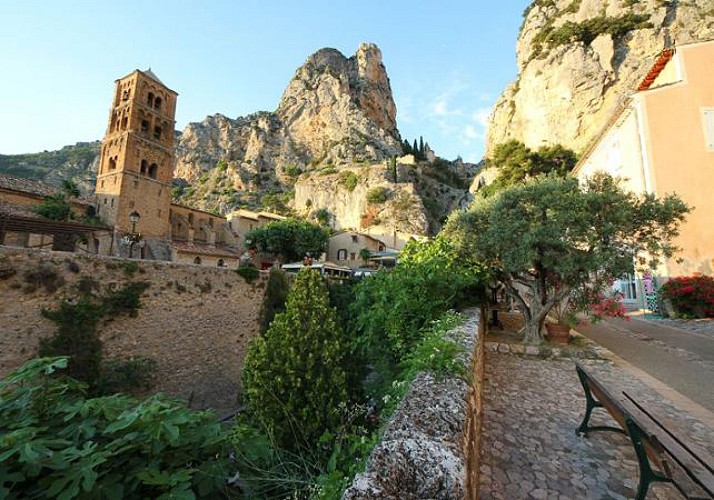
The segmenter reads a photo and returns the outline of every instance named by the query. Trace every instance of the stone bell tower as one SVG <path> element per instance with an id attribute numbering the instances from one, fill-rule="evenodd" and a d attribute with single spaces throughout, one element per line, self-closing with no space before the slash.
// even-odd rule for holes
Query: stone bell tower
<path id="1" fill-rule="evenodd" d="M 150 244 L 152 240 L 167 240 L 170 236 L 169 214 L 171 199 L 170 193 L 174 162 L 174 135 L 176 100 L 178 94 L 165 86 L 150 69 L 145 71 L 136 70 L 117 81 L 106 134 L 103 140 L 95 193 L 98 215 L 120 235 L 136 231 Z M 138 212 L 139 220 L 133 225 L 129 214 L 136 216 Z"/>

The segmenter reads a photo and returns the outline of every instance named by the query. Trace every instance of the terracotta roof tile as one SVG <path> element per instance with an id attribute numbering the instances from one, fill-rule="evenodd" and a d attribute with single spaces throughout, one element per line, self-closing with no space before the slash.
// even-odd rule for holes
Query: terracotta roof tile
<path id="1" fill-rule="evenodd" d="M 642 81 L 636 90 L 641 91 L 648 90 L 667 64 L 672 58 L 675 52 L 675 48 L 670 48 L 662 51 L 646 76 Z"/>

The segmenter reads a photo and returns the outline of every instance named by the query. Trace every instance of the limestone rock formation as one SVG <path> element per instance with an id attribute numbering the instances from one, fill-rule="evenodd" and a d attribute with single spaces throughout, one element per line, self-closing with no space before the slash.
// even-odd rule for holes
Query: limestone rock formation
<path id="1" fill-rule="evenodd" d="M 200 178 L 201 174 L 213 168 L 221 160 L 226 160 L 241 179 L 236 186 L 241 189 L 280 189 L 293 184 L 286 170 L 291 168 L 303 171 L 319 165 L 338 165 L 366 161 L 376 161 L 401 153 L 400 137 L 396 127 L 396 109 L 379 47 L 373 44 L 362 44 L 354 56 L 348 59 L 335 49 L 322 49 L 311 56 L 297 71 L 285 91 L 277 110 L 271 113 L 263 112 L 234 120 L 221 115 L 208 116 L 203 122 L 189 124 L 179 138 L 175 176 L 190 181 Z"/>
<path id="2" fill-rule="evenodd" d="M 386 164 L 387 159 L 401 155 L 403 147 L 396 123 L 396 108 L 379 47 L 362 43 L 354 56 L 347 58 L 337 50 L 328 48 L 317 51 L 298 69 L 287 87 L 275 112 L 262 112 L 236 119 L 215 115 L 187 126 L 178 140 L 175 176 L 180 179 L 176 192 L 182 202 L 205 209 L 225 212 L 238 205 L 281 211 L 292 209 L 299 215 L 314 215 L 319 210 L 329 213 L 331 225 L 336 229 L 348 228 L 390 235 L 396 240 L 396 233 L 424 235 L 436 232 L 450 211 L 464 203 L 464 197 L 469 197 L 467 185 L 474 174 L 474 166 L 460 162 L 452 163 L 434 158 L 426 162 L 405 161 L 399 167 L 402 176 L 396 183 Z M 368 203 L 367 194 L 374 189 L 385 189 L 388 195 L 383 203 Z M 344 175 L 359 177 L 359 182 L 349 189 L 343 187 Z"/>
<path id="3" fill-rule="evenodd" d="M 519 140 L 532 148 L 560 143 L 578 152 L 583 150 L 624 97 L 634 90 L 664 46 L 666 35 L 679 44 L 714 38 L 714 2 L 710 0 L 661 1 L 657 0 L 534 0 L 527 10 L 517 43 L 518 79 L 508 86 L 497 102 L 491 116 L 487 136 L 487 154 L 496 145 L 511 139 Z"/>

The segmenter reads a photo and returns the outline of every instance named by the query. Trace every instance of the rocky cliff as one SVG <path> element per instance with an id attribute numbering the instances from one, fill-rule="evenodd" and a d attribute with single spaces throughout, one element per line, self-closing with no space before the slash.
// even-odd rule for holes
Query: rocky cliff
<path id="1" fill-rule="evenodd" d="M 379 47 L 372 44 L 361 44 L 354 56 L 347 58 L 335 49 L 323 49 L 310 56 L 297 71 L 287 87 L 275 112 L 263 112 L 236 119 L 218 115 L 207 117 L 202 123 L 191 123 L 185 128 L 178 141 L 176 176 L 194 184 L 207 172 L 211 173 L 220 161 L 224 161 L 237 190 L 258 193 L 290 190 L 297 174 L 327 165 L 336 166 L 361 162 L 374 162 L 401 153 L 401 141 L 396 126 L 396 109 Z M 197 188 L 195 199 L 206 199 L 208 195 Z M 203 183 L 211 180 L 205 177 Z"/>
<path id="2" fill-rule="evenodd" d="M 463 203 L 470 195 L 466 189 L 476 170 L 476 165 L 440 160 L 428 147 L 419 153 L 424 161 L 404 160 L 398 167 L 401 177 L 394 179 L 394 169 L 386 161 L 402 155 L 404 147 L 396 123 L 396 109 L 381 52 L 375 44 L 361 44 L 355 54 L 348 58 L 335 49 L 325 48 L 314 53 L 297 70 L 285 90 L 276 110 L 259 112 L 235 119 L 217 114 L 186 126 L 177 136 L 173 197 L 183 204 L 224 214 L 237 206 L 310 216 L 321 210 L 331 213 L 331 223 L 335 228 L 374 229 L 395 233 L 426 234 L 436 232 L 450 211 Z M 36 155 L 0 156 L 0 172 L 4 160 L 10 167 L 9 174 L 51 181 L 55 178 L 94 179 L 99 142 Z M 379 203 L 367 202 L 367 193 L 379 188 L 385 188 L 386 199 Z M 351 171 L 360 180 L 349 192 L 343 188 L 344 175 Z M 61 160 L 67 166 L 53 170 L 48 163 L 49 159 Z M 82 162 L 63 160 L 68 154 L 73 158 L 83 153 Z M 26 156 L 39 165 L 35 170 L 29 170 Z"/>
<path id="3" fill-rule="evenodd" d="M 421 162 L 407 161 L 399 166 L 403 178 L 396 180 L 386 160 L 402 155 L 403 146 L 396 124 L 396 108 L 379 47 L 362 43 L 354 56 L 347 58 L 337 50 L 328 48 L 317 51 L 294 73 L 275 112 L 261 112 L 234 120 L 218 114 L 187 126 L 178 140 L 175 195 L 184 203 L 223 213 L 236 206 L 258 207 L 279 212 L 295 211 L 299 216 L 329 215 L 332 227 L 377 231 L 422 234 L 437 231 L 448 213 L 470 195 L 465 189 L 474 173 L 474 166 L 435 159 Z M 384 189 L 385 199 L 379 203 L 368 202 L 367 194 Z M 344 188 L 344 180 L 351 176 L 350 189 Z"/>
<path id="4" fill-rule="evenodd" d="M 678 1 L 642 0 L 535 0 L 526 10 L 516 49 L 519 74 L 515 82 L 509 85 L 498 100 L 491 115 L 487 138 L 487 154 L 495 145 L 511 139 L 519 140 L 532 148 L 560 143 L 579 152 L 584 149 L 625 95 L 634 90 L 664 46 L 666 36 L 678 44 L 714 38 L 714 0 L 684 0 Z"/>

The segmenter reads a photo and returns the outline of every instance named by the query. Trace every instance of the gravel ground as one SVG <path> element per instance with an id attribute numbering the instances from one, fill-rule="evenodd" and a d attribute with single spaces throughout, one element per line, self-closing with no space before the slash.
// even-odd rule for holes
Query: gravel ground
<path id="1" fill-rule="evenodd" d="M 572 361 L 535 359 L 487 352 L 480 494 L 481 499 L 618 499 L 633 498 L 636 491 L 639 472 L 633 448 L 626 436 L 609 432 L 591 432 L 587 438 L 575 435 L 575 430 L 581 421 L 585 406 L 584 395 Z M 608 387 L 614 390 L 626 390 L 649 408 L 665 418 L 678 432 L 689 437 L 704 449 L 714 454 L 714 430 L 668 404 L 661 396 L 630 373 L 606 361 L 587 361 L 588 365 Z M 677 499 L 682 497 L 673 486 L 659 483 L 651 485 L 648 499 Z M 616 425 L 606 411 L 596 409 L 590 423 Z"/>

